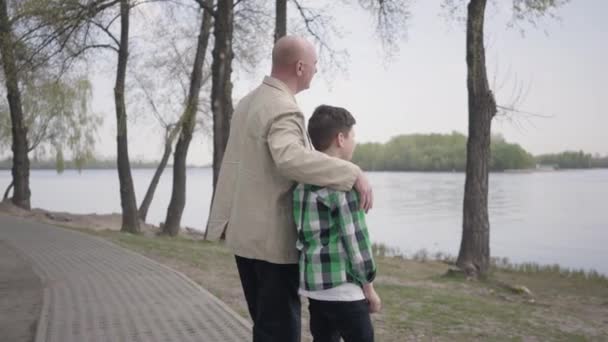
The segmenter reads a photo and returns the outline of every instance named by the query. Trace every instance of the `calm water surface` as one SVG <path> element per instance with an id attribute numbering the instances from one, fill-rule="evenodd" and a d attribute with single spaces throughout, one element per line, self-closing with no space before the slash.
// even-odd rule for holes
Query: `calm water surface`
<path id="1" fill-rule="evenodd" d="M 597 270 L 608 275 L 608 170 L 588 170 L 516 174 L 494 173 L 490 175 L 490 188 L 491 252 L 493 256 L 507 257 L 514 262 L 532 261 L 544 264 L 558 263 L 562 266 Z M 372 240 L 398 248 L 407 255 L 425 248 L 431 253 L 440 252 L 457 255 L 461 236 L 462 206 L 464 173 L 368 173 L 374 189 L 375 203 L 367 218 Z M 81 213 L 103 213 L 120 212 L 119 188 L 116 170 L 86 170 L 81 173 L 69 170 L 60 175 L 53 171 L 35 170 L 31 172 L 32 205 L 43 209 Z M 210 169 L 189 169 L 187 183 L 187 203 L 181 225 L 202 229 L 207 218 L 212 190 Z M 148 221 L 155 224 L 164 220 L 170 196 L 171 172 L 164 172 L 149 213 Z M 138 202 L 142 199 L 154 170 L 132 170 Z M 3 191 L 10 181 L 10 171 L 0 171 L 0 186 Z"/>

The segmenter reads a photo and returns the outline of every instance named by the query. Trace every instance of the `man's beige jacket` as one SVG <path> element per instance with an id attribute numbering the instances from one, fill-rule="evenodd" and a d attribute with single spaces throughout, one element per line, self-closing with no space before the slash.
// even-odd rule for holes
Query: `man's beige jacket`
<path id="1" fill-rule="evenodd" d="M 280 264 L 297 263 L 296 230 L 292 210 L 292 193 L 296 182 L 330 187 L 339 190 L 346 191 L 352 188 L 361 171 L 357 166 L 349 162 L 328 156 L 313 149 L 306 129 L 304 117 L 288 87 L 283 82 L 267 76 L 262 84 L 242 99 L 235 109 L 231 123 L 229 138 L 220 171 L 207 227 L 207 240 L 217 240 L 225 233 L 226 243 L 237 256 Z"/>

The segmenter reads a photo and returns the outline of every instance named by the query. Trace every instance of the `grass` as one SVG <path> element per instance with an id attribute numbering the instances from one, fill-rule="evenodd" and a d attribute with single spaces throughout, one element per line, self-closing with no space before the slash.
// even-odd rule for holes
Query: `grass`
<path id="1" fill-rule="evenodd" d="M 500 258 L 495 257 L 491 258 L 491 269 L 507 272 L 524 273 L 542 273 L 546 275 L 560 276 L 570 278 L 585 280 L 604 282 L 608 282 L 608 278 L 595 270 L 573 269 L 563 267 L 557 264 L 547 265 L 541 265 L 537 263 L 529 262 L 516 264 L 511 262 L 508 258 L 504 257 Z M 396 248 L 388 247 L 387 245 L 379 243 L 374 243 L 372 247 L 374 255 L 383 257 L 387 256 L 411 259 L 419 262 L 440 261 L 454 266 L 457 257 L 441 252 L 437 252 L 432 255 L 428 250 L 422 249 L 408 256 Z"/>
<path id="2" fill-rule="evenodd" d="M 608 279 L 596 272 L 573 271 L 553 266 L 541 266 L 533 264 L 512 265 L 506 260 L 495 260 L 491 276 L 485 281 L 470 281 L 461 276 L 446 276 L 451 257 L 436 254 L 433 259 L 427 251 L 417 253 L 414 258 L 407 258 L 377 244 L 375 250 L 379 270 L 376 285 L 383 302 L 383 312 L 373 315 L 377 341 L 405 341 L 608 341 Z M 232 254 L 223 244 L 192 240 L 187 238 L 150 237 L 106 231 L 101 232 L 81 231 L 96 235 L 157 260 L 184 273 L 224 301 L 244 317 L 248 316 Z M 517 294 L 504 284 L 526 286 L 534 295 Z M 308 325 L 305 320 L 303 327 L 305 341 L 309 340 Z M 306 318 L 306 306 L 303 302 L 303 313 Z"/>

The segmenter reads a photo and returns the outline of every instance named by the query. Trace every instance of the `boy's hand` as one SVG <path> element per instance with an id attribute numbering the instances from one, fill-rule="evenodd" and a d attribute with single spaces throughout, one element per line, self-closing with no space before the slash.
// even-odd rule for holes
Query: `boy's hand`
<path id="1" fill-rule="evenodd" d="M 366 175 L 362 171 L 357 178 L 354 187 L 360 195 L 360 208 L 364 210 L 367 213 L 373 206 L 373 193 L 371 185 L 367 179 Z"/>
<path id="2" fill-rule="evenodd" d="M 370 284 L 365 284 L 363 287 L 364 294 L 369 304 L 369 307 L 370 313 L 378 313 L 381 309 L 381 300 L 374 288 L 372 283 L 368 283 Z"/>

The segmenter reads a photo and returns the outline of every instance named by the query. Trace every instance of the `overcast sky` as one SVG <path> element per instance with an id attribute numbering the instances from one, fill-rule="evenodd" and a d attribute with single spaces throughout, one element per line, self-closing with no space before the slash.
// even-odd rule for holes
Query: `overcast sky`
<path id="1" fill-rule="evenodd" d="M 527 95 L 516 104 L 523 111 L 540 114 L 547 117 L 531 117 L 515 113 L 510 119 L 496 118 L 493 122 L 493 130 L 535 154 L 581 149 L 591 153 L 608 154 L 608 21 L 604 19 L 608 10 L 608 0 L 574 0 L 558 11 L 561 20 L 546 19 L 539 22 L 538 28 L 526 26 L 525 37 L 516 29 L 507 29 L 506 24 L 510 14 L 508 9 L 489 8 L 486 24 L 486 53 L 490 82 L 496 90 L 498 104 L 511 105 L 518 85 L 523 85 Z M 464 25 L 444 20 L 438 0 L 416 1 L 411 8 L 412 15 L 408 22 L 407 38 L 400 42 L 398 55 L 387 61 L 375 34 L 371 15 L 355 8 L 332 7 L 336 22 L 343 32 L 343 37 L 332 39 L 336 47 L 346 49 L 350 56 L 347 74 L 339 73 L 330 78 L 318 73 L 311 88 L 296 97 L 306 116 L 320 103 L 342 106 L 350 110 L 357 120 L 357 138 L 359 142 L 385 142 L 393 136 L 401 134 L 467 132 L 467 100 Z M 97 148 L 99 156 L 115 156 L 115 121 L 112 91 L 113 78 L 95 77 L 93 110 L 102 113 L 105 121 Z M 138 120 L 129 126 L 130 154 L 132 159 L 158 160 L 162 152 L 162 131 Z M 252 75 L 234 74 L 234 96 L 236 101 L 258 84 L 269 69 L 270 50 L 268 57 Z M 211 161 L 209 138 L 200 137 L 191 144 L 189 162 L 201 165 Z"/>

